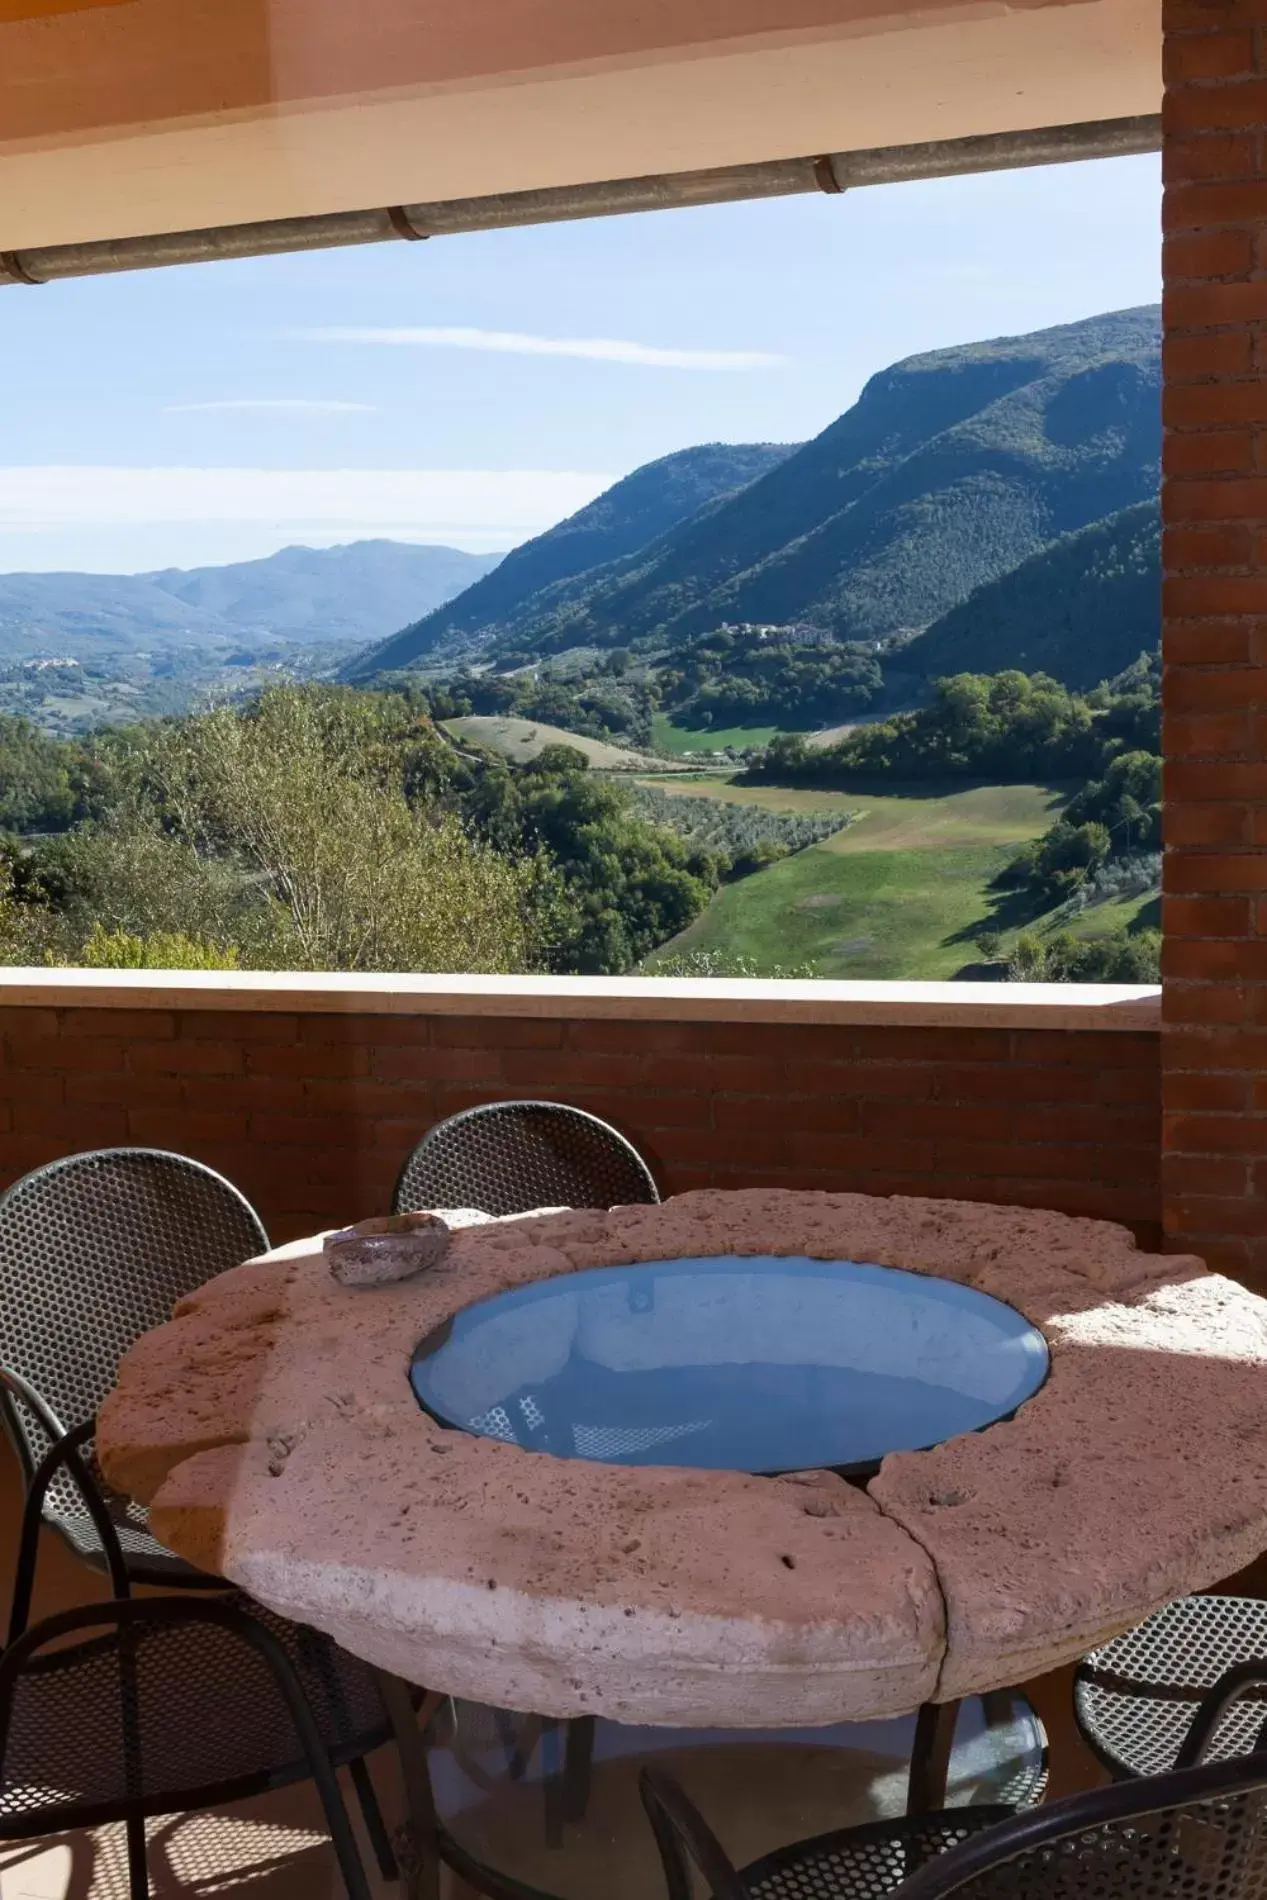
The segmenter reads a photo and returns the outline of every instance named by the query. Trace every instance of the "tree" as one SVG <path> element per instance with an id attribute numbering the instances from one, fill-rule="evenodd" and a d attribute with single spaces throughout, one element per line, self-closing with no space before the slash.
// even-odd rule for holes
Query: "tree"
<path id="1" fill-rule="evenodd" d="M 502 852 L 546 853 L 562 878 L 566 903 L 550 955 L 551 967 L 585 973 L 612 973 L 628 969 L 691 922 L 707 902 L 710 887 L 691 868 L 691 855 L 677 834 L 643 820 L 624 788 L 590 774 L 584 756 L 570 747 L 554 744 L 521 769 L 491 769 L 473 789 L 466 807 L 483 835 Z"/>
<path id="2" fill-rule="evenodd" d="M 535 966 L 557 894 L 549 866 L 529 852 L 507 857 L 469 834 L 459 815 L 428 792 L 434 741 L 402 700 L 378 704 L 372 696 L 278 685 L 244 711 L 224 707 L 199 717 L 143 729 L 115 747 L 113 797 L 108 816 L 69 835 L 59 865 L 64 884 L 59 926 L 63 954 L 73 958 L 98 925 L 105 938 L 191 939 L 222 957 L 235 953 L 244 966 L 308 969 L 506 971 Z"/>
<path id="3" fill-rule="evenodd" d="M 81 746 L 52 739 L 22 717 L 0 714 L 0 829 L 18 833 L 62 830 L 85 812 L 90 796 L 90 769 L 88 756 Z"/>
<path id="4" fill-rule="evenodd" d="M 182 834 L 213 848 L 224 841 L 263 883 L 282 913 L 281 930 L 293 968 L 496 971 L 529 967 L 535 959 L 534 905 L 544 905 L 549 872 L 527 854 L 512 860 L 469 836 L 457 815 L 435 806 L 413 807 L 404 793 L 410 761 L 372 729 L 356 696 L 273 687 L 245 715 L 224 709 L 174 729 L 169 746 L 149 766 L 179 818 Z"/>
<path id="5" fill-rule="evenodd" d="M 98 813 L 57 838 L 0 841 L 0 874 L 13 927 L 0 946 L 7 960 L 203 957 L 219 967 L 375 970 L 624 970 L 683 928 L 705 905 L 718 871 L 706 852 L 643 816 L 626 789 L 589 773 L 584 755 L 567 746 L 548 747 L 526 768 L 456 749 L 436 735 L 422 694 L 277 685 L 249 705 L 116 732 L 98 746 L 104 792 Z"/>
<path id="6" fill-rule="evenodd" d="M 1153 928 L 1133 932 L 1122 929 L 1100 938 L 1078 938 L 1065 931 L 1045 940 L 1031 931 L 1018 937 L 1009 964 L 1009 976 L 1018 981 L 1139 984 L 1160 982 L 1161 933 Z"/>
<path id="7" fill-rule="evenodd" d="M 1104 825 L 1093 821 L 1075 825 L 1063 819 L 1043 836 L 1032 862 L 1030 881 L 1052 902 L 1062 902 L 1109 858 L 1111 847 L 1110 834 Z"/>
<path id="8" fill-rule="evenodd" d="M 1112 757 L 1102 777 L 1089 783 L 1070 801 L 1056 825 L 1022 852 L 1009 869 L 1008 882 L 1031 886 L 1045 901 L 1062 902 L 1089 881 L 1110 860 L 1138 862 L 1147 870 L 1147 854 L 1160 851 L 1162 822 L 1160 757 L 1144 751 L 1133 751 Z"/>
<path id="9" fill-rule="evenodd" d="M 1042 675 L 1029 676 L 1014 670 L 990 676 L 965 674 L 934 681 L 928 705 L 854 730 L 832 745 L 805 749 L 799 756 L 772 746 L 758 763 L 753 776 L 826 784 L 887 778 L 903 780 L 966 777 L 1002 784 L 1085 775 L 1102 765 L 1112 749 L 1098 731 L 1097 716 L 1087 700 Z"/>

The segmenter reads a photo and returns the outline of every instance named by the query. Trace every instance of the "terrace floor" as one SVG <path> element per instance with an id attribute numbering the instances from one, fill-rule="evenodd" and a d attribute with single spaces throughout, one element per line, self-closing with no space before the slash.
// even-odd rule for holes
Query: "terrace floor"
<path id="1" fill-rule="evenodd" d="M 151 1879 L 156 1900 L 210 1900 L 239 1895 L 248 1900 L 338 1900 L 343 1891 L 324 1834 L 319 1806 L 310 1788 L 294 1788 L 204 1814 L 157 1820 L 149 1830 Z M 662 1881 L 636 1795 L 636 1757 L 598 1769 L 591 1796 L 592 1848 L 572 1829 L 563 1858 L 544 1849 L 533 1789 L 512 1796 L 506 1811 L 526 1851 L 511 1863 L 534 1884 L 550 1882 L 549 1860 L 565 1858 L 567 1871 L 546 1889 L 575 1900 L 660 1900 Z M 0 1900 L 128 1900 L 126 1861 L 121 1828 L 107 1828 L 0 1851 Z M 744 1819 L 757 1810 L 773 1837 L 793 1839 L 866 1815 L 842 1813 L 836 1804 L 807 1805 L 801 1783 L 790 1787 L 786 1819 L 769 1797 L 774 1763 L 763 1749 L 747 1747 L 713 1763 L 712 1784 L 701 1801 L 742 1859 Z M 388 1750 L 374 1762 L 375 1779 L 389 1820 L 401 1812 L 394 1763 Z M 443 1900 L 467 1900 L 471 1890 L 449 1875 Z M 371 1879 L 375 1899 L 398 1893 L 397 1885 Z M 374 1863 L 362 1838 L 363 1860 L 372 1874 Z M 1082 1763 L 1084 1778 L 1094 1779 L 1095 1770 Z"/>

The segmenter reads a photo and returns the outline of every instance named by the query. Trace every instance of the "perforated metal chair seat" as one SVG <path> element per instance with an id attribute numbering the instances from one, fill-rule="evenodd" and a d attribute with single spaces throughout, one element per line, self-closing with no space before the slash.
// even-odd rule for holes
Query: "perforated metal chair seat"
<path id="1" fill-rule="evenodd" d="M 1045 1799 L 1050 1776 L 1046 1747 L 1038 1758 L 1019 1767 L 1014 1775 L 996 1790 L 999 1803 L 1014 1811 L 1039 1806 Z M 1034 1721 L 1044 1735 L 1036 1715 Z"/>
<path id="2" fill-rule="evenodd" d="M 870 1824 L 832 1832 L 779 1849 L 739 1870 L 738 1879 L 750 1900 L 887 1900 L 913 1871 L 964 1842 L 1010 1818 L 1012 1810 L 1003 1806 L 983 1806 Z"/>
<path id="3" fill-rule="evenodd" d="M 1212 1595 L 1187 1597 L 1163 1608 L 1134 1629 L 1091 1652 L 1077 1668 L 1074 1687 L 1075 1715 L 1083 1736 L 1105 1766 L 1119 1778 L 1157 1774 L 1171 1770 L 1203 1694 L 1234 1664 L 1267 1660 L 1267 1602 L 1248 1598 Z M 1236 1703 L 1223 1718 L 1210 1751 L 1213 1760 L 1246 1753 L 1255 1747 L 1267 1713 L 1267 1700 L 1254 1697 Z"/>
<path id="4" fill-rule="evenodd" d="M 221 1581 L 199 1571 L 159 1543 L 148 1528 L 148 1515 L 143 1506 L 101 1484 L 100 1490 L 123 1551 L 130 1578 L 137 1583 L 160 1587 L 201 1586 Z M 96 1568 L 104 1568 L 104 1557 L 99 1536 L 88 1512 L 73 1487 L 67 1487 L 65 1496 L 60 1491 L 48 1522 L 78 1558 Z"/>
<path id="5" fill-rule="evenodd" d="M 127 1682 L 118 1632 L 37 1653 L 14 1683 L 11 1721 L 0 1771 L 0 1838 L 28 1838 L 40 1815 L 55 1803 L 75 1803 L 78 1826 L 94 1825 L 94 1810 L 115 1815 L 124 1792 L 141 1813 L 177 1812 L 304 1779 L 311 1772 L 277 1682 L 257 1652 L 228 1626 L 200 1621 L 137 1627 L 130 1636 L 134 1682 Z M 236 1593 L 213 1600 L 260 1623 L 281 1643 L 296 1671 L 335 1765 L 357 1760 L 389 1738 L 390 1729 L 373 1671 L 316 1633 L 288 1624 Z M 119 1710 L 126 1694 L 133 1730 L 126 1743 Z"/>
<path id="6" fill-rule="evenodd" d="M 496 1216 L 508 1216 L 543 1207 L 609 1208 L 620 1205 L 658 1203 L 660 1197 L 649 1166 L 626 1138 L 599 1118 L 567 1105 L 538 1100 L 487 1104 L 452 1116 L 429 1130 L 408 1157 L 397 1183 L 392 1203 L 394 1212 L 467 1207 Z"/>
<path id="7" fill-rule="evenodd" d="M 693 1867 L 716 1900 L 906 1900 L 1263 1900 L 1267 1893 L 1267 1754 L 1210 1762 L 1200 1759 L 1213 1729 L 1239 1695 L 1267 1690 L 1267 1670 L 1250 1667 L 1223 1678 L 1200 1708 L 1178 1770 L 1163 1776 L 1134 1779 L 1016 1814 L 998 1807 L 954 1810 L 817 1837 L 774 1852 L 737 1871 L 705 1819 L 667 1775 L 645 1769 L 639 1779 L 642 1797 L 659 1846 L 669 1900 L 691 1900 Z"/>

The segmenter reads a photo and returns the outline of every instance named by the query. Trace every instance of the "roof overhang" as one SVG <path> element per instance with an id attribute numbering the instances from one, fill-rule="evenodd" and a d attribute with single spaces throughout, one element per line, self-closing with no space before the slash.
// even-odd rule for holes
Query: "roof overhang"
<path id="1" fill-rule="evenodd" d="M 557 187 L 813 154 L 895 146 L 1156 113 L 1161 93 L 1159 0 L 930 0 L 900 9 L 886 0 L 506 0 L 236 0 L 76 0 L 0 0 L 0 251 Z"/>

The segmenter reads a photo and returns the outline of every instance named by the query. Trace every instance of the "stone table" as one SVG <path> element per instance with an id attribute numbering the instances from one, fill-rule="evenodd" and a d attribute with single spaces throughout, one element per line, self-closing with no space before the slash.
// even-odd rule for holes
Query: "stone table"
<path id="1" fill-rule="evenodd" d="M 193 1563 L 226 1575 L 276 1611 L 316 1627 L 391 1675 L 474 1701 L 564 1718 L 593 1715 L 658 1726 L 769 1727 L 877 1718 L 1004 1687 L 1076 1657 L 1175 1597 L 1230 1575 L 1267 1548 L 1267 1304 L 1191 1258 L 1142 1255 L 1122 1228 L 1040 1211 L 945 1201 L 755 1190 L 690 1192 L 659 1206 L 551 1213 L 462 1229 L 441 1267 L 402 1285 L 356 1292 L 331 1280 L 318 1239 L 287 1246 L 221 1276 L 181 1302 L 173 1320 L 135 1344 L 100 1415 L 97 1448 L 109 1481 L 149 1505 L 154 1533 Z M 823 1471 L 787 1477 L 563 1460 L 442 1427 L 417 1406 L 407 1375 L 415 1343 L 463 1307 L 498 1291 L 585 1268 L 716 1253 L 851 1258 L 959 1280 L 1014 1305 L 1043 1332 L 1051 1352 L 1051 1377 L 1011 1420 L 927 1451 L 890 1455 L 864 1489 Z"/>

